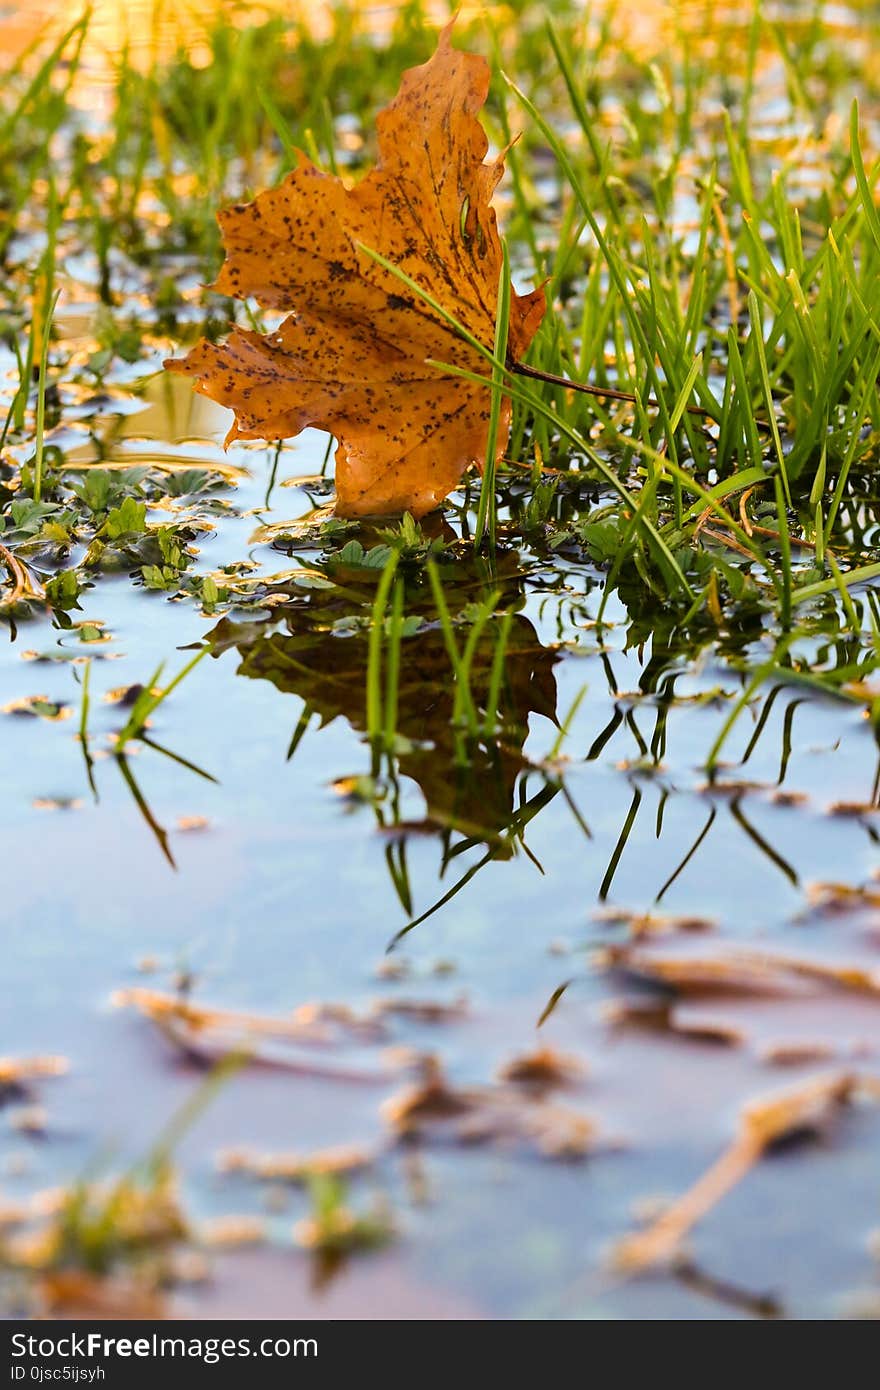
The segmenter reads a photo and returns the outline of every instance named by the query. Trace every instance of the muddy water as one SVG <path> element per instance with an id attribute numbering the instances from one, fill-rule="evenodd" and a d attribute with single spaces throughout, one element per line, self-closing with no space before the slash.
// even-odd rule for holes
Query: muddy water
<path id="1" fill-rule="evenodd" d="M 763 691 L 736 729 L 714 787 L 701 767 L 741 684 L 729 668 L 634 632 L 620 599 L 610 601 L 601 642 L 596 628 L 602 573 L 520 552 L 507 557 L 506 581 L 517 610 L 510 682 L 519 742 L 463 774 L 446 741 L 452 684 L 431 631 L 406 641 L 399 729 L 410 742 L 374 808 L 349 794 L 372 769 L 364 728 L 363 638 L 332 630 L 331 598 L 290 578 L 296 557 L 267 543 L 263 526 L 306 516 L 320 497 L 325 438 L 309 433 L 283 449 L 267 505 L 274 450 L 239 445 L 222 452 L 227 415 L 160 374 L 161 345 L 96 400 L 82 393 L 53 437 L 71 467 L 89 463 L 100 439 L 106 464 L 222 469 L 196 567 L 203 574 L 246 560 L 250 579 L 271 577 L 292 599 L 204 615 L 193 604 L 134 589 L 126 573 L 100 579 L 65 632 L 40 619 L 13 627 L 0 652 L 4 958 L 1 1050 L 68 1057 L 70 1075 L 37 1085 L 45 1132 L 31 1138 L 17 1127 L 18 1104 L 0 1112 L 2 1194 L 11 1201 L 81 1174 L 98 1158 L 117 1170 L 144 1154 L 169 1116 L 204 1080 L 204 1061 L 183 1054 L 136 1012 L 110 1003 L 120 989 L 187 990 L 194 1001 L 278 1017 L 311 1002 L 382 1011 L 383 1029 L 291 1060 L 271 1051 L 227 1082 L 175 1151 L 192 1220 L 258 1214 L 267 1236 L 255 1249 L 215 1257 L 211 1281 L 168 1294 L 167 1313 L 426 1317 L 828 1317 L 872 1305 L 879 1289 L 869 1233 L 879 1223 L 875 1159 L 880 1109 L 846 1109 L 827 1137 L 766 1156 L 695 1230 L 690 1268 L 672 1277 L 626 1280 L 607 1271 L 606 1252 L 659 1198 L 680 1195 L 729 1144 L 746 1101 L 829 1074 L 878 1072 L 877 991 L 841 988 L 821 967 L 878 970 L 877 745 L 861 714 L 802 688 Z M 555 1101 L 593 1124 L 585 1153 L 565 1154 L 570 1115 L 535 1140 L 532 1091 L 515 1102 L 516 1120 L 467 1136 L 429 1125 L 419 1140 L 402 1145 L 380 1109 L 406 1082 L 400 1048 L 433 1055 L 456 1088 L 491 1088 L 509 1060 L 547 1044 L 577 1062 Z M 354 1206 L 386 1200 L 397 1235 L 384 1251 L 354 1257 L 324 1279 L 290 1236 L 309 1204 L 300 1189 L 217 1171 L 222 1150 L 307 1152 L 342 1144 L 366 1148 L 373 1162 L 350 1186 Z M 668 996 L 615 968 L 607 949 L 633 940 L 645 962 L 792 959 L 815 970 L 777 989 L 699 989 L 658 1020 Z M 219 644 L 155 715 L 149 737 L 214 780 L 146 745 L 130 761 L 128 782 L 107 750 L 124 717 L 114 693 L 147 679 L 160 661 L 171 675 L 210 631 Z M 93 796 L 77 734 L 85 660 L 90 660 Z M 91 345 L 89 315 L 60 317 L 70 347 Z M 14 708 L 37 694 L 63 707 L 54 721 Z M 584 690 L 558 757 L 548 763 L 563 721 Z M 308 727 L 289 758 L 292 736 L 308 709 Z"/>

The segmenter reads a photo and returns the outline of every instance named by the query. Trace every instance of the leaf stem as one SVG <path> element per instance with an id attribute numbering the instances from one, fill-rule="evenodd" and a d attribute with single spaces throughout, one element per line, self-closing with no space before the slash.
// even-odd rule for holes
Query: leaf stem
<path id="1" fill-rule="evenodd" d="M 597 398 L 615 400 L 635 404 L 639 403 L 638 397 L 631 393 L 611 388 L 596 386 L 544 371 L 524 363 L 509 360 L 506 365 L 509 372 L 535 380 L 577 391 Z M 713 418 L 707 410 L 700 406 L 688 405 L 685 408 L 688 413 L 704 418 Z M 769 431 L 771 427 L 765 421 L 755 420 L 757 428 Z M 643 403 L 648 407 L 659 408 L 658 403 L 651 398 Z"/>

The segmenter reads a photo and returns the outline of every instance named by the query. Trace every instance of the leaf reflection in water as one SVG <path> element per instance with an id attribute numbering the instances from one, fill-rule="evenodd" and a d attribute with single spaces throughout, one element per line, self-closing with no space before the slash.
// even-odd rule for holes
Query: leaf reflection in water
<path id="1" fill-rule="evenodd" d="M 379 827 L 387 834 L 386 862 L 405 913 L 413 915 L 406 863 L 406 840 L 414 834 L 435 834 L 442 843 L 441 878 L 450 863 L 478 845 L 486 850 L 428 911 L 408 924 L 406 931 L 447 902 L 488 862 L 530 852 L 525 843 L 526 826 L 562 790 L 583 831 L 589 834 L 557 772 L 533 763 L 524 752 L 531 716 L 540 715 L 558 730 L 555 669 L 559 652 L 541 643 L 530 619 L 512 609 L 522 602 L 521 592 L 507 583 L 498 592 L 498 605 L 474 618 L 471 586 L 446 588 L 449 609 L 468 655 L 468 703 L 478 714 L 479 736 L 472 736 L 459 720 L 460 686 L 427 584 L 408 578 L 399 659 L 395 669 L 396 724 L 380 755 L 371 748 L 370 775 L 343 782 L 374 806 Z M 267 681 L 304 701 L 290 751 L 316 719 L 319 728 L 342 716 L 354 730 L 369 735 L 368 694 L 371 679 L 370 610 L 373 593 L 365 588 L 361 615 L 352 615 L 352 589 L 364 579 L 337 573 L 335 588 L 310 587 L 276 611 L 270 623 L 237 623 L 225 617 L 210 635 L 215 654 L 234 646 L 242 657 L 238 674 Z M 401 782 L 415 783 L 424 801 L 424 817 L 414 821 L 401 816 Z M 499 651 L 504 659 L 499 682 Z"/>

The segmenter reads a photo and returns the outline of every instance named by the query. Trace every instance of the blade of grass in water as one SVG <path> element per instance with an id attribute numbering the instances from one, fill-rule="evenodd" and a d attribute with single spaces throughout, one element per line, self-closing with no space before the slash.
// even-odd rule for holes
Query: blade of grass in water
<path id="1" fill-rule="evenodd" d="M 396 550 L 391 553 L 380 577 L 372 608 L 368 645 L 368 658 L 366 696 L 366 724 L 368 739 L 376 746 L 381 739 L 383 732 L 383 718 L 381 685 L 382 679 L 382 654 L 385 620 L 388 598 L 401 554 Z"/>
<path id="2" fill-rule="evenodd" d="M 477 718 L 464 661 L 459 651 L 448 606 L 446 602 L 436 565 L 430 560 L 426 567 L 447 651 L 455 675 L 453 722 L 464 722 L 469 732 L 478 733 Z"/>
<path id="3" fill-rule="evenodd" d="M 784 452 L 775 413 L 764 345 L 763 328 L 757 297 L 753 289 L 748 296 L 748 305 L 751 329 L 751 342 L 757 359 L 765 406 L 771 427 L 773 442 L 787 505 L 791 506 L 791 497 Z"/>
<path id="4" fill-rule="evenodd" d="M 81 708 L 79 728 L 79 739 L 85 763 L 88 782 L 96 804 L 99 798 L 94 776 L 94 762 L 90 750 L 88 726 L 90 710 L 90 682 L 92 663 L 92 658 L 88 657 L 83 666 Z"/>
<path id="5" fill-rule="evenodd" d="M 490 739 L 495 737 L 497 730 L 499 699 L 504 676 L 505 662 L 513 616 L 512 612 L 508 611 L 503 615 L 492 660 L 483 727 L 484 738 Z"/>
<path id="6" fill-rule="evenodd" d="M 392 609 L 389 622 L 385 684 L 384 741 L 386 751 L 390 753 L 395 744 L 398 715 L 401 641 L 403 618 L 404 594 L 404 581 L 398 576 L 395 581 L 392 599 Z"/>
<path id="7" fill-rule="evenodd" d="M 46 385 L 51 326 L 60 291 L 56 291 L 51 301 L 45 321 L 41 326 L 42 337 L 40 357 L 37 396 L 33 494 L 34 502 L 40 502 L 42 495 L 46 396 Z"/>
<path id="8" fill-rule="evenodd" d="M 475 549 L 479 549 L 486 538 L 493 549 L 496 542 L 497 509 L 495 490 L 496 457 L 500 423 L 504 399 L 503 385 L 506 374 L 501 364 L 506 362 L 511 298 L 510 267 L 506 241 L 501 238 L 502 262 L 498 287 L 498 302 L 491 383 L 491 403 L 486 445 L 486 451 L 473 544 Z"/>

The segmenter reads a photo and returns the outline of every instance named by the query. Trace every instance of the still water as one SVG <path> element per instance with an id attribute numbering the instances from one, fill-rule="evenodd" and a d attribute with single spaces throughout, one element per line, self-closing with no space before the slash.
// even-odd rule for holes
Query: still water
<path id="1" fill-rule="evenodd" d="M 827 1138 L 766 1157 L 695 1231 L 692 1263 L 677 1276 L 625 1280 L 608 1269 L 607 1252 L 659 1200 L 683 1193 L 730 1143 L 744 1102 L 828 1073 L 877 1071 L 877 989 L 842 989 L 822 966 L 878 971 L 877 743 L 860 711 L 800 687 L 761 690 L 734 730 L 715 785 L 706 784 L 705 760 L 742 681 L 711 654 L 674 647 L 636 625 L 617 595 L 596 630 L 603 576 L 598 568 L 511 549 L 498 576 L 515 617 L 508 657 L 508 740 L 462 770 L 449 731 L 453 686 L 436 625 L 404 642 L 396 778 L 375 769 L 365 733 L 366 636 L 343 622 L 335 590 L 312 584 L 308 545 L 272 541 L 325 501 L 325 437 L 309 432 L 282 449 L 222 444 L 229 416 L 161 372 L 162 342 L 99 393 L 72 393 L 52 439 L 68 465 L 206 470 L 210 486 L 176 503 L 198 522 L 196 573 L 236 566 L 248 605 L 221 604 L 209 615 L 190 602 L 134 588 L 124 571 L 87 590 L 66 631 L 41 618 L 9 625 L 0 652 L 0 817 L 4 850 L 2 1051 L 17 1056 L 59 1054 L 70 1073 L 34 1087 L 46 1119 L 35 1134 L 21 1123 L 22 1098 L 0 1113 L 0 1186 L 10 1202 L 101 1167 L 116 1171 L 145 1154 L 169 1117 L 205 1080 L 205 1059 L 186 1055 L 118 996 L 131 988 L 184 993 L 195 1002 L 277 1018 L 310 1003 L 382 1019 L 380 1030 L 346 1030 L 309 1065 L 269 1049 L 226 1082 L 174 1150 L 189 1217 L 259 1216 L 264 1236 L 254 1247 L 212 1256 L 212 1279 L 168 1292 L 168 1314 L 565 1318 L 839 1316 L 878 1294 L 869 1233 L 880 1221 L 876 1157 L 880 1111 L 867 1105 L 846 1110 Z M 352 1205 L 386 1202 L 396 1235 L 383 1250 L 354 1256 L 326 1279 L 290 1236 L 310 1204 L 300 1188 L 220 1171 L 223 1150 L 308 1153 L 337 1145 L 366 1149 L 371 1161 L 351 1183 Z M 530 1108 L 552 1102 L 525 1089 L 514 1118 L 472 1142 L 443 1124 L 401 1144 L 381 1107 L 407 1083 L 401 1048 L 436 1058 L 451 1086 L 509 1093 L 502 1069 L 545 1044 L 572 1059 L 569 1078 L 536 1129 Z M 786 959 L 818 968 L 798 989 L 696 989 L 658 1021 L 669 995 L 616 968 L 608 949 L 632 941 L 648 962 Z M 165 663 L 164 682 L 211 632 L 215 647 L 152 717 L 149 738 L 123 768 L 108 750 L 125 717 L 119 696 Z M 69 258 L 57 328 L 64 347 L 87 354 L 93 342 L 91 267 Z M 78 735 L 87 662 L 94 792 Z M 98 6 L 101 42 L 119 44 L 120 9 Z M 590 1123 L 588 1142 L 567 1147 L 572 1112 Z"/>

